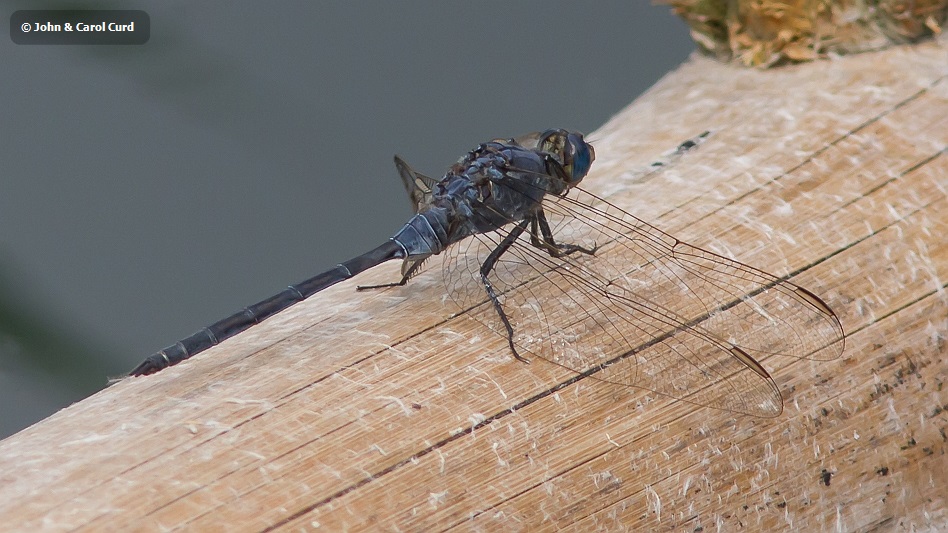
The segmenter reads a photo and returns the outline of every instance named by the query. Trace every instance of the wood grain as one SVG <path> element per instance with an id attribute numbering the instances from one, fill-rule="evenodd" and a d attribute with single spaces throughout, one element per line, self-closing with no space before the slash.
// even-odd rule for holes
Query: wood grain
<path id="1" fill-rule="evenodd" d="M 550 393 L 572 375 L 539 360 L 527 366 L 510 358 L 503 339 L 443 304 L 438 258 L 407 287 L 355 295 L 354 286 L 397 278 L 395 263 L 331 288 L 197 357 L 151 377 L 126 380 L 0 442 L 0 523 L 14 530 L 345 530 L 653 530 L 657 531 L 766 530 L 948 530 L 948 237 L 948 49 L 944 38 L 936 42 L 767 71 L 745 70 L 694 57 L 591 135 L 598 157 L 586 187 L 680 238 L 793 280 L 824 298 L 839 314 L 848 335 L 844 357 L 828 362 L 765 360 L 785 397 L 786 411 L 776 419 L 759 419 L 690 405 L 587 379 Z M 643 177 L 640 170 L 661 153 L 708 129 L 708 141 L 665 170 Z"/>

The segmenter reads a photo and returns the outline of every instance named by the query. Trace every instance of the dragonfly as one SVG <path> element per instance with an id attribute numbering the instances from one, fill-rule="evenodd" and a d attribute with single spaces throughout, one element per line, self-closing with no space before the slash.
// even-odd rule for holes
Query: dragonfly
<path id="1" fill-rule="evenodd" d="M 421 174 L 396 155 L 395 164 L 415 214 L 391 239 L 374 249 L 244 309 L 146 358 L 129 376 L 149 375 L 185 360 L 328 287 L 390 260 L 402 260 L 400 279 L 392 283 L 363 287 L 358 290 L 381 289 L 406 285 L 432 256 L 443 254 L 442 273 L 444 289 L 457 308 L 505 338 L 512 356 L 524 362 L 537 358 L 600 381 L 624 387 L 637 387 L 690 403 L 758 417 L 777 417 L 784 407 L 780 390 L 762 363 L 773 357 L 832 361 L 843 353 L 845 335 L 838 317 L 820 297 L 788 280 L 681 241 L 579 186 L 595 161 L 595 150 L 582 134 L 558 128 L 508 139 L 493 139 L 469 151 L 438 180 Z M 681 153 L 697 144 L 689 140 L 678 148 Z"/>

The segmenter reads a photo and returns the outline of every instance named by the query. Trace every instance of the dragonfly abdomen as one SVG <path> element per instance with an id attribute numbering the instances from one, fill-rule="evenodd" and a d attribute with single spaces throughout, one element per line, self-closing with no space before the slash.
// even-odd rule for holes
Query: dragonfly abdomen
<path id="1" fill-rule="evenodd" d="M 449 237 L 448 210 L 442 207 L 432 207 L 415 215 L 393 236 L 391 240 L 402 247 L 407 257 L 413 259 L 421 259 L 441 253 L 448 245 L 460 239 Z"/>
<path id="2" fill-rule="evenodd" d="M 404 248 L 392 239 L 375 249 L 300 283 L 288 287 L 279 293 L 244 309 L 201 330 L 150 356 L 129 373 L 130 376 L 149 375 L 185 360 L 247 329 L 324 289 L 389 260 L 403 258 L 405 253 Z"/>

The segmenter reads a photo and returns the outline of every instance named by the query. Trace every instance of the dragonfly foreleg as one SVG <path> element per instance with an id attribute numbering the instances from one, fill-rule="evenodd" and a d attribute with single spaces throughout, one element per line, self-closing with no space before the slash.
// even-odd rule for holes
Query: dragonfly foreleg
<path id="1" fill-rule="evenodd" d="M 535 247 L 544 250 L 551 256 L 557 258 L 577 252 L 593 255 L 599 247 L 587 248 L 572 244 L 556 243 L 552 234 L 552 231 L 543 211 L 541 211 L 531 219 L 531 244 Z M 542 234 L 542 241 L 540 237 Z"/>
<path id="2" fill-rule="evenodd" d="M 512 245 L 526 229 L 529 220 L 525 219 L 517 224 L 503 240 L 486 258 L 480 269 L 480 274 L 482 282 L 495 310 L 498 314 L 506 330 L 508 339 L 508 343 L 512 353 L 516 359 L 529 364 L 529 361 L 522 357 L 515 348 L 513 340 L 514 330 L 500 302 L 488 277 L 499 259 Z"/>

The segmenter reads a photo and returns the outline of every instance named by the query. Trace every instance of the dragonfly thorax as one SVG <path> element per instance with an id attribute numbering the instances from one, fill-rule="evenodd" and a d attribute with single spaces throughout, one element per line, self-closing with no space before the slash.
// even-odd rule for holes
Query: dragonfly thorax
<path id="1" fill-rule="evenodd" d="M 548 194 L 560 195 L 570 187 L 559 164 L 536 150 L 513 145 L 492 142 L 483 144 L 456 163 L 433 188 L 429 204 L 417 214 L 392 238 L 401 245 L 409 258 L 416 259 L 438 254 L 448 246 L 472 235 L 490 232 L 525 219 L 539 210 L 543 199 Z"/>

